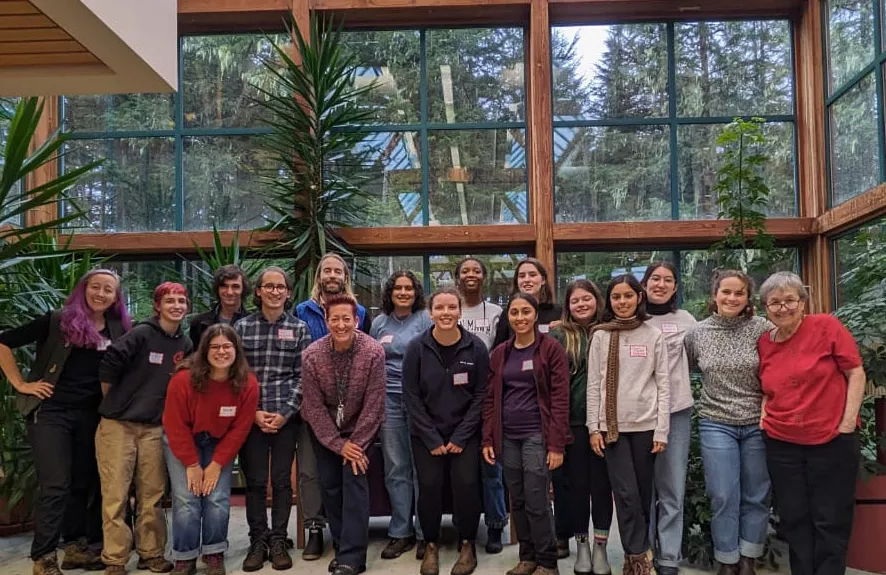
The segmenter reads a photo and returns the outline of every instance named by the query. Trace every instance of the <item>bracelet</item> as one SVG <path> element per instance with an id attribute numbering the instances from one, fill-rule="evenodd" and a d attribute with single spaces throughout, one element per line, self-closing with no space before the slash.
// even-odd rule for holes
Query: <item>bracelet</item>
<path id="1" fill-rule="evenodd" d="M 591 432 L 591 435 L 597 435 L 602 434 L 602 431 L 600 430 L 595 430 Z"/>

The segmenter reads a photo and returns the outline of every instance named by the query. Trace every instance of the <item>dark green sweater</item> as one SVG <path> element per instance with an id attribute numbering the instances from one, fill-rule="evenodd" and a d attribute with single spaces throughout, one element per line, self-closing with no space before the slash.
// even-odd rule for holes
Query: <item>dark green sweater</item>
<path id="1" fill-rule="evenodd" d="M 581 336 L 580 351 L 577 366 L 571 357 L 569 357 L 570 377 L 570 426 L 585 426 L 587 422 L 587 397 L 589 338 L 586 331 L 581 330 Z M 566 348 L 566 335 L 560 326 L 551 330 L 550 335 Z"/>

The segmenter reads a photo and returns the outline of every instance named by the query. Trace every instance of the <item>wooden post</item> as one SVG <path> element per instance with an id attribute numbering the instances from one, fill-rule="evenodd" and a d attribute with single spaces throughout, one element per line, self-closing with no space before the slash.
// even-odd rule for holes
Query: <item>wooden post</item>
<path id="1" fill-rule="evenodd" d="M 41 145 L 48 140 L 52 133 L 57 129 L 59 124 L 58 113 L 58 102 L 56 97 L 45 96 L 43 100 L 44 108 L 32 141 L 29 147 L 29 153 L 33 153 Z M 25 183 L 27 189 L 34 189 L 56 178 L 58 174 L 58 163 L 54 161 L 49 161 L 31 174 Z M 25 225 L 32 226 L 58 218 L 57 203 L 30 209 L 25 215 Z"/>

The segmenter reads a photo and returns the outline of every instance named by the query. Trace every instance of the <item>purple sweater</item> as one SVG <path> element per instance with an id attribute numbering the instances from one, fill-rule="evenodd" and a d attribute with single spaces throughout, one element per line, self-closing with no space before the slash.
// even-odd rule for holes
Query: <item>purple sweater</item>
<path id="1" fill-rule="evenodd" d="M 365 450 L 369 447 L 385 418 L 385 355 L 383 347 L 366 334 L 357 331 L 354 344 L 355 348 L 349 377 L 345 392 L 342 424 L 339 429 L 334 422 L 338 404 L 338 397 L 328 335 L 313 343 L 302 353 L 302 384 L 303 402 L 301 408 L 302 417 L 311 427 L 318 440 L 327 448 L 340 454 L 345 441 L 349 440 Z"/>

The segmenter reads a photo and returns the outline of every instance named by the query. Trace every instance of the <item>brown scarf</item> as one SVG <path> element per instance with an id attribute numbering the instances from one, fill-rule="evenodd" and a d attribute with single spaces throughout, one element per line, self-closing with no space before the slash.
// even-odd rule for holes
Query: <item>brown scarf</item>
<path id="1" fill-rule="evenodd" d="M 605 386 L 606 392 L 605 421 L 607 426 L 606 443 L 614 443 L 619 437 L 617 414 L 617 402 L 619 371 L 619 332 L 632 330 L 638 328 L 642 323 L 636 316 L 629 319 L 616 318 L 609 322 L 594 326 L 593 331 L 605 331 L 610 333 L 609 349 L 607 359 L 607 365 Z"/>

